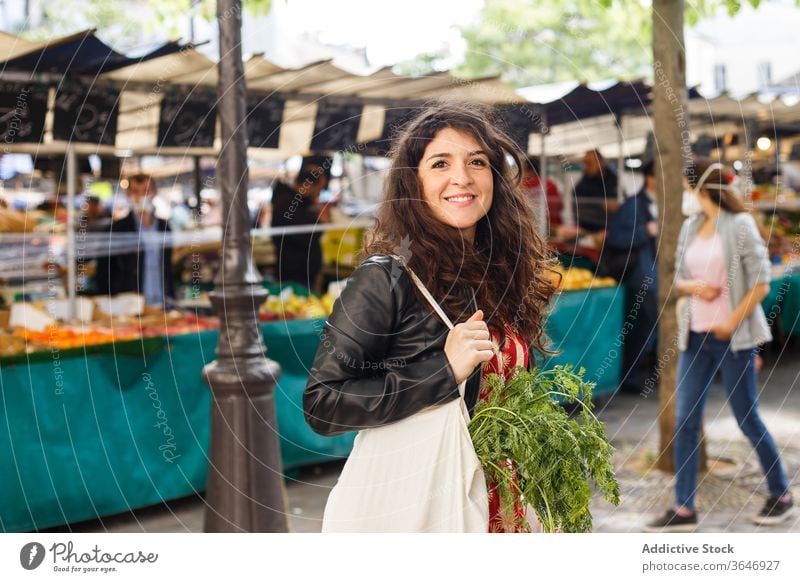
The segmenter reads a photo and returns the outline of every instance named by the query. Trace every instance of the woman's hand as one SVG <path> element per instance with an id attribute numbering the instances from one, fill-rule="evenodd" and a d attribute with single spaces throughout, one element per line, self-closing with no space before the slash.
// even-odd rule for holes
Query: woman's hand
<path id="1" fill-rule="evenodd" d="M 711 301 L 717 298 L 721 292 L 721 288 L 718 286 L 710 284 L 698 279 L 694 279 L 690 280 L 680 280 L 677 285 L 679 293 L 696 297 L 705 301 Z"/>
<path id="2" fill-rule="evenodd" d="M 721 287 L 707 283 L 703 281 L 697 280 L 695 283 L 695 287 L 693 293 L 696 297 L 708 302 L 712 301 L 718 297 L 721 293 Z"/>
<path id="3" fill-rule="evenodd" d="M 731 324 L 730 322 L 726 322 L 715 326 L 710 330 L 718 340 L 725 341 L 730 340 L 732 336 L 736 329 L 736 326 Z"/>
<path id="4" fill-rule="evenodd" d="M 330 204 L 324 204 L 319 208 L 318 221 L 321 223 L 327 223 L 331 222 L 331 209 Z"/>
<path id="5" fill-rule="evenodd" d="M 467 379 L 476 366 L 491 359 L 494 355 L 493 346 L 487 324 L 483 320 L 483 310 L 478 310 L 465 322 L 457 325 L 449 332 L 445 344 L 444 351 L 453 371 L 454 377 L 459 384 Z"/>
<path id="6" fill-rule="evenodd" d="M 754 310 L 763 300 L 769 292 L 770 287 L 768 283 L 763 282 L 755 284 L 742 299 L 736 307 L 726 322 L 715 327 L 710 330 L 715 336 L 719 340 L 725 341 L 729 340 L 743 321 L 751 315 Z"/>

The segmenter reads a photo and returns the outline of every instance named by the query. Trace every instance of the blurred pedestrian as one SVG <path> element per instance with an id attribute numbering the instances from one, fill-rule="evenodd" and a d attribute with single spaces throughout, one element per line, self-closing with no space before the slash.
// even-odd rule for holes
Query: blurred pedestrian
<path id="1" fill-rule="evenodd" d="M 560 192 L 555 182 L 548 178 L 545 185 L 542 185 L 539 159 L 535 156 L 531 155 L 526 158 L 526 162 L 522 185 L 523 189 L 533 202 L 537 212 L 544 212 L 546 216 L 542 222 L 547 226 L 558 226 L 562 224 L 561 212 L 563 205 Z M 540 229 L 541 236 L 547 236 L 548 229 Z"/>
<path id="2" fill-rule="evenodd" d="M 99 295 L 114 295 L 125 292 L 134 292 L 142 294 L 149 305 L 162 306 L 175 296 L 172 265 L 172 250 L 168 240 L 171 229 L 167 221 L 156 216 L 153 199 L 157 194 L 155 182 L 149 175 L 144 173 L 131 176 L 126 193 L 130 211 L 123 217 L 111 223 L 108 230 L 111 234 L 109 246 L 111 253 L 98 259 L 95 288 Z M 130 238 L 127 233 L 139 235 Z M 115 240 L 116 233 L 122 235 Z M 114 252 L 120 248 L 123 252 Z"/>
<path id="3" fill-rule="evenodd" d="M 313 226 L 330 221 L 330 211 L 328 205 L 320 205 L 320 194 L 328 185 L 332 160 L 325 156 L 308 156 L 303 159 L 300 170 L 292 187 L 278 180 L 273 188 L 271 225 L 275 227 L 294 226 Z M 279 235 L 273 236 L 275 248 L 278 277 L 281 283 L 292 281 L 299 283 L 311 289 L 317 288 L 322 268 L 322 253 L 320 245 L 321 231 L 307 233 Z"/>
<path id="4" fill-rule="evenodd" d="M 99 197 L 95 196 L 87 196 L 81 206 L 81 213 L 78 220 L 78 228 L 84 228 L 88 231 L 96 231 L 108 226 L 110 222 L 110 214 L 103 204 Z"/>
<path id="5" fill-rule="evenodd" d="M 617 175 L 607 164 L 599 150 L 591 150 L 586 152 L 583 158 L 583 174 L 575 189 L 575 211 L 576 223 L 580 228 L 589 233 L 594 233 L 607 229 L 609 215 L 616 211 L 619 205 L 617 201 Z"/>
<path id="6" fill-rule="evenodd" d="M 679 315 L 679 350 L 676 395 L 676 428 L 674 448 L 676 474 L 675 485 L 676 504 L 662 516 L 647 525 L 645 531 L 691 531 L 697 526 L 695 503 L 699 457 L 699 436 L 703 411 L 710 386 L 717 371 L 721 372 L 722 382 L 738 425 L 755 449 L 766 477 L 769 497 L 760 512 L 751 519 L 758 525 L 778 524 L 787 519 L 793 503 L 788 480 L 775 442 L 759 416 L 755 360 L 757 346 L 771 339 L 770 331 L 760 303 L 769 291 L 770 267 L 766 248 L 754 220 L 730 186 L 729 174 L 722 165 L 697 162 L 690 167 L 686 177 L 692 190 L 685 193 L 684 213 L 691 214 L 684 222 L 679 238 L 676 255 L 676 290 L 689 298 Z"/>
<path id="7" fill-rule="evenodd" d="M 608 275 L 621 282 L 626 292 L 626 314 L 624 332 L 623 371 L 622 390 L 638 392 L 642 389 L 646 375 L 655 363 L 658 311 L 658 271 L 656 261 L 656 248 L 658 229 L 658 211 L 655 199 L 656 182 L 653 162 L 643 166 L 644 184 L 637 194 L 626 199 L 619 209 L 610 219 L 609 227 L 605 235 L 600 263 Z"/>

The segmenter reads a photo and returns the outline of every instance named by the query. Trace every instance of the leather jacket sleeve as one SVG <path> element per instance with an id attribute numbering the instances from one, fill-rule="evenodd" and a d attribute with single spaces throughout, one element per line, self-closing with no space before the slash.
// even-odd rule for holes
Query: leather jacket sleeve
<path id="1" fill-rule="evenodd" d="M 452 370 L 441 345 L 428 345 L 426 339 L 419 356 L 410 361 L 399 360 L 391 348 L 398 335 L 406 332 L 399 327 L 404 302 L 415 300 L 399 291 L 398 277 L 407 277 L 402 269 L 393 269 L 390 262 L 368 259 L 353 273 L 327 321 L 303 397 L 304 414 L 307 422 L 315 432 L 325 435 L 335 435 L 350 431 L 379 426 L 403 419 L 429 406 L 448 402 L 458 397 L 458 389 Z"/>

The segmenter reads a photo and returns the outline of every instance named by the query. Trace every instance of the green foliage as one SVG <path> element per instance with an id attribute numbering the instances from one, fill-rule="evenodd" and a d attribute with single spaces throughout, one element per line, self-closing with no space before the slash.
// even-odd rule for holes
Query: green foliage
<path id="1" fill-rule="evenodd" d="M 592 414 L 591 393 L 593 385 L 583 379 L 584 369 L 574 372 L 572 366 L 559 366 L 547 371 L 518 369 L 509 381 L 498 375 L 490 375 L 486 380 L 491 390 L 489 398 L 478 404 L 469 425 L 470 434 L 488 482 L 497 483 L 503 521 L 527 529 L 527 523 L 516 523 L 514 505 L 519 496 L 532 507 L 546 532 L 590 532 L 592 527 L 592 518 L 589 507 L 593 483 L 608 501 L 617 505 L 620 495 L 611 460 L 613 449 L 607 440 L 603 424 Z M 573 420 L 559 401 L 578 405 L 579 411 Z"/>
<path id="2" fill-rule="evenodd" d="M 128 3 L 123 0 L 61 0 L 57 3 L 49 3 L 44 7 L 42 23 L 34 28 L 29 28 L 29 23 L 23 21 L 21 30 L 15 31 L 29 40 L 41 40 L 74 33 L 87 28 L 97 28 L 101 38 L 114 40 L 114 46 L 134 45 L 140 36 L 141 24 L 127 14 Z"/>
<path id="3" fill-rule="evenodd" d="M 468 78 L 498 75 L 513 85 L 522 86 L 571 80 L 590 81 L 609 78 L 643 76 L 648 73 L 651 61 L 650 46 L 651 10 L 637 2 L 614 2 L 607 6 L 597 0 L 551 0 L 547 2 L 536 2 L 529 0 L 487 0 L 477 23 L 461 30 L 467 46 L 463 61 L 455 70 L 456 75 Z"/>
<path id="4" fill-rule="evenodd" d="M 500 75 L 515 87 L 573 80 L 586 82 L 612 78 L 642 78 L 652 76 L 652 2 L 645 0 L 551 0 L 544 2 L 529 0 L 486 0 L 478 22 L 460 31 L 468 46 L 463 60 L 454 71 L 460 77 L 471 78 Z M 714 15 L 723 5 L 732 17 L 740 10 L 745 1 L 757 9 L 761 0 L 688 0 L 685 5 L 685 21 L 693 27 L 700 19 Z M 440 65 L 453 63 L 453 56 L 439 52 L 420 56 L 398 66 L 400 73 L 419 73 L 446 68 Z"/>
<path id="5" fill-rule="evenodd" d="M 216 0 L 147 0 L 148 4 L 152 7 L 159 26 L 174 34 L 181 19 L 185 18 L 187 13 L 191 10 L 198 16 L 208 21 L 216 18 L 216 10 L 217 4 Z M 254 15 L 267 15 L 271 6 L 272 0 L 242 0 L 242 8 Z"/>
<path id="6" fill-rule="evenodd" d="M 43 22 L 34 29 L 27 28 L 27 23 L 23 23 L 23 29 L 18 32 L 30 40 L 40 40 L 71 33 L 90 27 L 97 28 L 99 36 L 116 48 L 141 45 L 143 37 L 154 36 L 163 41 L 164 37 L 177 38 L 181 23 L 185 23 L 190 13 L 209 21 L 216 18 L 216 0 L 144 0 L 138 3 L 127 0 L 61 0 L 56 3 L 48 3 L 45 8 Z M 267 15 L 273 0 L 242 0 L 242 8 L 251 15 Z"/>
<path id="7" fill-rule="evenodd" d="M 443 49 L 435 52 L 425 53 L 418 55 L 414 58 L 400 63 L 395 66 L 394 71 L 397 75 L 412 76 L 418 76 L 431 73 L 435 71 L 444 71 L 451 68 L 451 58 L 447 50 Z"/>
<path id="8" fill-rule="evenodd" d="M 165 32 L 170 37 L 177 36 L 181 21 L 185 20 L 190 13 L 209 20 L 215 15 L 216 2 L 212 0 L 146 0 L 152 11 L 153 20 L 149 27 Z"/>

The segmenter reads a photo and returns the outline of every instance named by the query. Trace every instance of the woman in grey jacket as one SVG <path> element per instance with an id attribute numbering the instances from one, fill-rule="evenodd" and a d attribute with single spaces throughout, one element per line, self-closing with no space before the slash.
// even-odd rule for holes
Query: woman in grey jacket
<path id="1" fill-rule="evenodd" d="M 675 488 L 676 504 L 663 515 L 646 526 L 645 531 L 692 531 L 697 525 L 697 516 L 694 506 L 699 459 L 698 450 L 700 425 L 708 392 L 716 371 L 720 371 L 728 399 L 739 426 L 756 450 L 767 480 L 770 496 L 760 513 L 752 519 L 758 525 L 778 524 L 788 518 L 792 503 L 788 482 L 776 445 L 758 414 L 755 357 L 758 345 L 772 340 L 761 302 L 769 291 L 770 269 L 766 248 L 754 220 L 729 185 L 728 175 L 721 164 L 697 163 L 686 176 L 693 190 L 684 194 L 684 212 L 689 215 L 682 227 L 677 247 L 675 289 L 686 298 L 680 302 L 678 343 L 680 351 L 677 374 L 676 429 L 674 447 L 676 474 Z"/>

